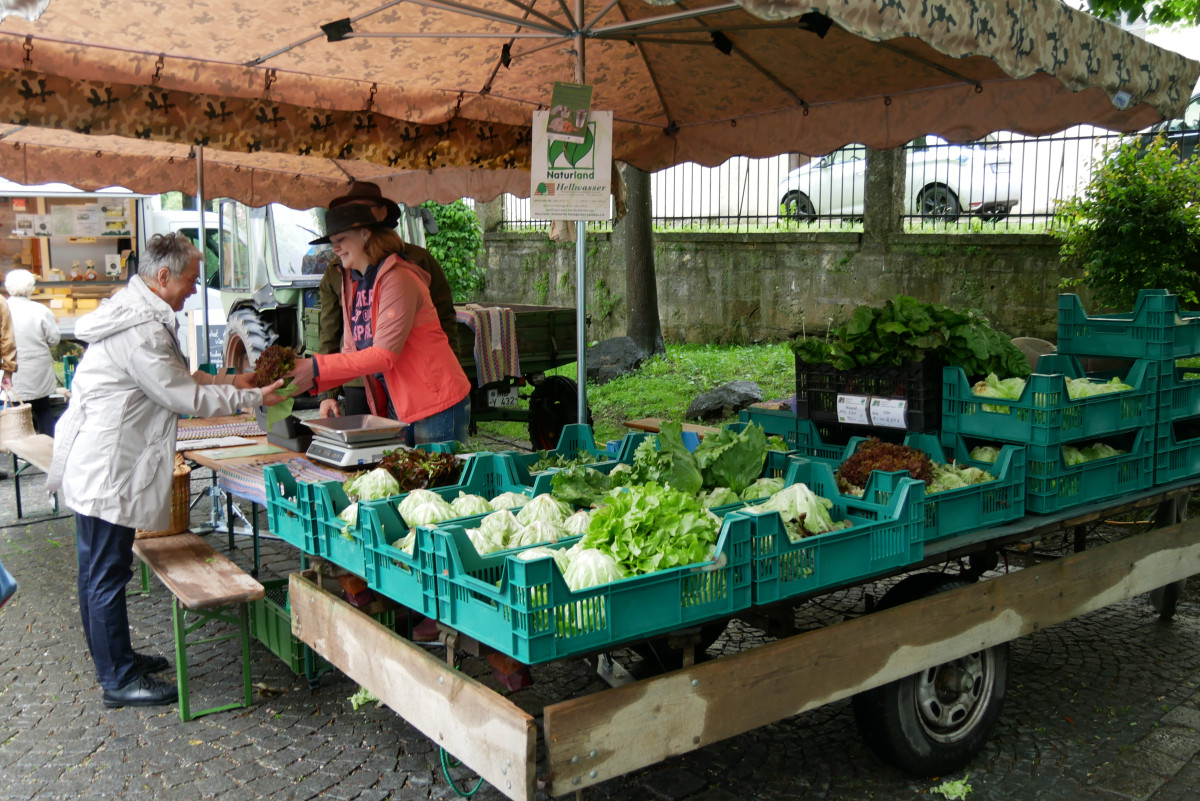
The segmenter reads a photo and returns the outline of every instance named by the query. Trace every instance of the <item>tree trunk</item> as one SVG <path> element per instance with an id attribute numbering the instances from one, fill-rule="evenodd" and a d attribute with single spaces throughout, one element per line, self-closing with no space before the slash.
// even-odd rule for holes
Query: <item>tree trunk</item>
<path id="1" fill-rule="evenodd" d="M 868 148 L 865 181 L 864 231 L 863 244 L 865 249 L 885 249 L 892 234 L 903 232 L 901 217 L 904 212 L 904 197 L 907 153 L 904 145 L 899 147 L 882 151 Z"/>
<path id="2" fill-rule="evenodd" d="M 614 250 L 622 255 L 626 265 L 626 293 L 627 335 L 649 355 L 666 353 L 659 318 L 654 261 L 650 175 L 628 164 L 618 163 L 626 185 L 628 210 L 624 218 L 614 225 L 613 238 Z"/>

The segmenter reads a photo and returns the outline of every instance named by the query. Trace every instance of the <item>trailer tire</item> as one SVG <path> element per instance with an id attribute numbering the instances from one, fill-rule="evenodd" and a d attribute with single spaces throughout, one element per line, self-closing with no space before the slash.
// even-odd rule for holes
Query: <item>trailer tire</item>
<path id="1" fill-rule="evenodd" d="M 1008 646 L 1005 642 L 854 696 L 853 705 L 856 722 L 866 743 L 882 759 L 907 772 L 925 776 L 945 775 L 964 767 L 986 745 L 1002 709 L 1007 684 Z M 966 578 L 926 572 L 909 577 L 892 589 L 876 608 L 882 609 L 974 583 Z"/>
<path id="2" fill-rule="evenodd" d="M 560 436 L 564 427 L 577 422 L 577 408 L 578 388 L 576 382 L 564 376 L 550 375 L 532 391 L 529 401 L 529 432 L 531 445 L 536 450 L 554 450 L 558 445 Z M 587 411 L 586 425 L 592 426 L 593 420 L 589 407 Z"/>
<path id="3" fill-rule="evenodd" d="M 266 347 L 278 341 L 278 335 L 271 324 L 266 321 L 252 308 L 242 308 L 232 311 L 227 318 L 224 355 L 224 365 L 228 368 L 234 368 L 235 372 L 244 372 L 254 368 L 258 357 Z"/>

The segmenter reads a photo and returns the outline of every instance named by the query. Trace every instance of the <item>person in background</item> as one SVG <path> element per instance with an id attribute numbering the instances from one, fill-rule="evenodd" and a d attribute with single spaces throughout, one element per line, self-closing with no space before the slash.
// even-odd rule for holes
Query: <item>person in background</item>
<path id="1" fill-rule="evenodd" d="M 341 262 L 335 257 L 325 271 L 319 289 L 321 307 L 319 325 L 319 354 L 332 354 L 341 352 L 343 323 L 341 297 L 343 276 Z M 403 242 L 402 256 L 425 271 L 429 276 L 429 294 L 437 310 L 438 318 L 453 350 L 457 339 L 457 324 L 451 289 L 439 262 L 424 248 Z M 330 200 L 329 209 L 353 203 L 367 206 L 379 224 L 394 230 L 400 221 L 401 211 L 397 203 L 383 196 L 378 184 L 356 181 L 351 184 L 347 194 Z M 366 414 L 370 412 L 361 379 L 354 379 L 341 387 L 345 409 L 340 408 L 337 401 L 338 390 L 322 393 L 320 416 L 324 418 L 346 414 Z"/>
<path id="2" fill-rule="evenodd" d="M 13 375 L 18 371 L 18 356 L 13 324 L 8 305 L 4 299 L 0 296 L 0 388 L 7 392 L 13 388 Z M 0 479 L 8 478 L 8 473 L 0 468 Z"/>
<path id="3" fill-rule="evenodd" d="M 131 576 L 134 529 L 163 530 L 169 523 L 178 415 L 208 417 L 232 414 L 239 409 L 278 403 L 282 380 L 262 389 L 252 388 L 253 373 L 219 376 L 190 374 L 178 343 L 175 314 L 196 290 L 202 256 L 185 235 L 153 235 L 141 255 L 137 272 L 126 287 L 76 322 L 75 334 L 88 345 L 74 376 L 68 410 L 56 426 L 53 460 L 46 484 L 48 492 L 61 491 L 62 502 L 77 513 L 78 596 L 84 632 L 107 708 L 174 703 L 176 688 L 149 675 L 169 668 L 166 658 L 134 652 L 128 625 L 125 586 Z"/>
<path id="4" fill-rule="evenodd" d="M 324 392 L 357 377 L 364 377 L 368 405 L 374 415 L 406 421 L 405 436 L 409 444 L 453 440 L 466 441 L 470 415 L 470 385 L 450 345 L 429 292 L 430 274 L 402 256 L 407 248 L 395 231 L 376 216 L 370 205 L 348 203 L 330 208 L 326 214 L 326 234 L 311 244 L 330 243 L 343 266 L 342 305 L 343 326 L 341 352 L 298 360 L 292 379 L 303 392 L 314 386 Z"/>
<path id="5" fill-rule="evenodd" d="M 54 416 L 51 412 L 50 396 L 57 389 L 57 380 L 54 371 L 51 349 L 60 342 L 60 334 L 56 318 L 49 308 L 30 299 L 36 284 L 36 277 L 25 269 L 15 269 L 7 273 L 4 284 L 9 296 L 8 303 L 14 329 L 17 353 L 21 368 L 13 377 L 13 387 L 17 398 L 31 405 L 35 430 L 40 434 L 53 435 Z"/>

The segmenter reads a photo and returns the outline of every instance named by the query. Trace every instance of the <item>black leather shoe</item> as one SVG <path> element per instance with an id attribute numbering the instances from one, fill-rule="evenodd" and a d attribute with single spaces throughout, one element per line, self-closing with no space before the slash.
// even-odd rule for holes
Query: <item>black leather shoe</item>
<path id="1" fill-rule="evenodd" d="M 125 686 L 115 690 L 103 690 L 103 704 L 109 708 L 118 708 L 128 706 L 150 706 L 171 704 L 177 701 L 177 690 L 174 685 L 165 683 L 147 675 L 141 675 Z"/>
<path id="2" fill-rule="evenodd" d="M 166 658 L 161 656 L 144 654 L 134 652 L 134 660 L 135 670 L 140 674 L 144 675 L 166 671 L 170 668 L 170 664 Z"/>

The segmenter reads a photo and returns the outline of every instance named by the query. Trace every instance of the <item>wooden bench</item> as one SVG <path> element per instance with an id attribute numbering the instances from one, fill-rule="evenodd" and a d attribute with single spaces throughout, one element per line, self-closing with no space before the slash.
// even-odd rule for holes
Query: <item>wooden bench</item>
<path id="1" fill-rule="evenodd" d="M 264 586 L 195 534 L 187 533 L 136 540 L 132 550 L 173 594 L 172 609 L 180 715 L 184 722 L 209 713 L 248 707 L 252 702 L 248 602 L 264 598 Z M 193 712 L 189 704 L 187 646 L 240 637 L 242 652 L 244 701 Z M 236 626 L 238 632 L 188 641 L 188 636 L 210 621 L 214 620 Z M 236 615 L 229 611 L 231 607 L 236 607 Z"/>
<path id="2" fill-rule="evenodd" d="M 623 424 L 629 428 L 654 433 L 658 433 L 664 421 L 660 418 L 641 418 L 627 421 Z M 720 429 L 716 427 L 683 423 L 682 427 L 683 431 L 696 434 L 698 438 L 703 439 L 706 435 L 719 433 Z"/>
<path id="3" fill-rule="evenodd" d="M 7 441 L 4 446 L 11 452 L 13 460 L 13 478 L 17 518 L 21 518 L 23 513 L 20 489 L 20 478 L 31 466 L 45 473 L 49 473 L 53 456 L 53 439 L 50 435 L 37 434 L 31 436 Z M 54 512 L 58 512 L 57 494 L 55 494 Z"/>

